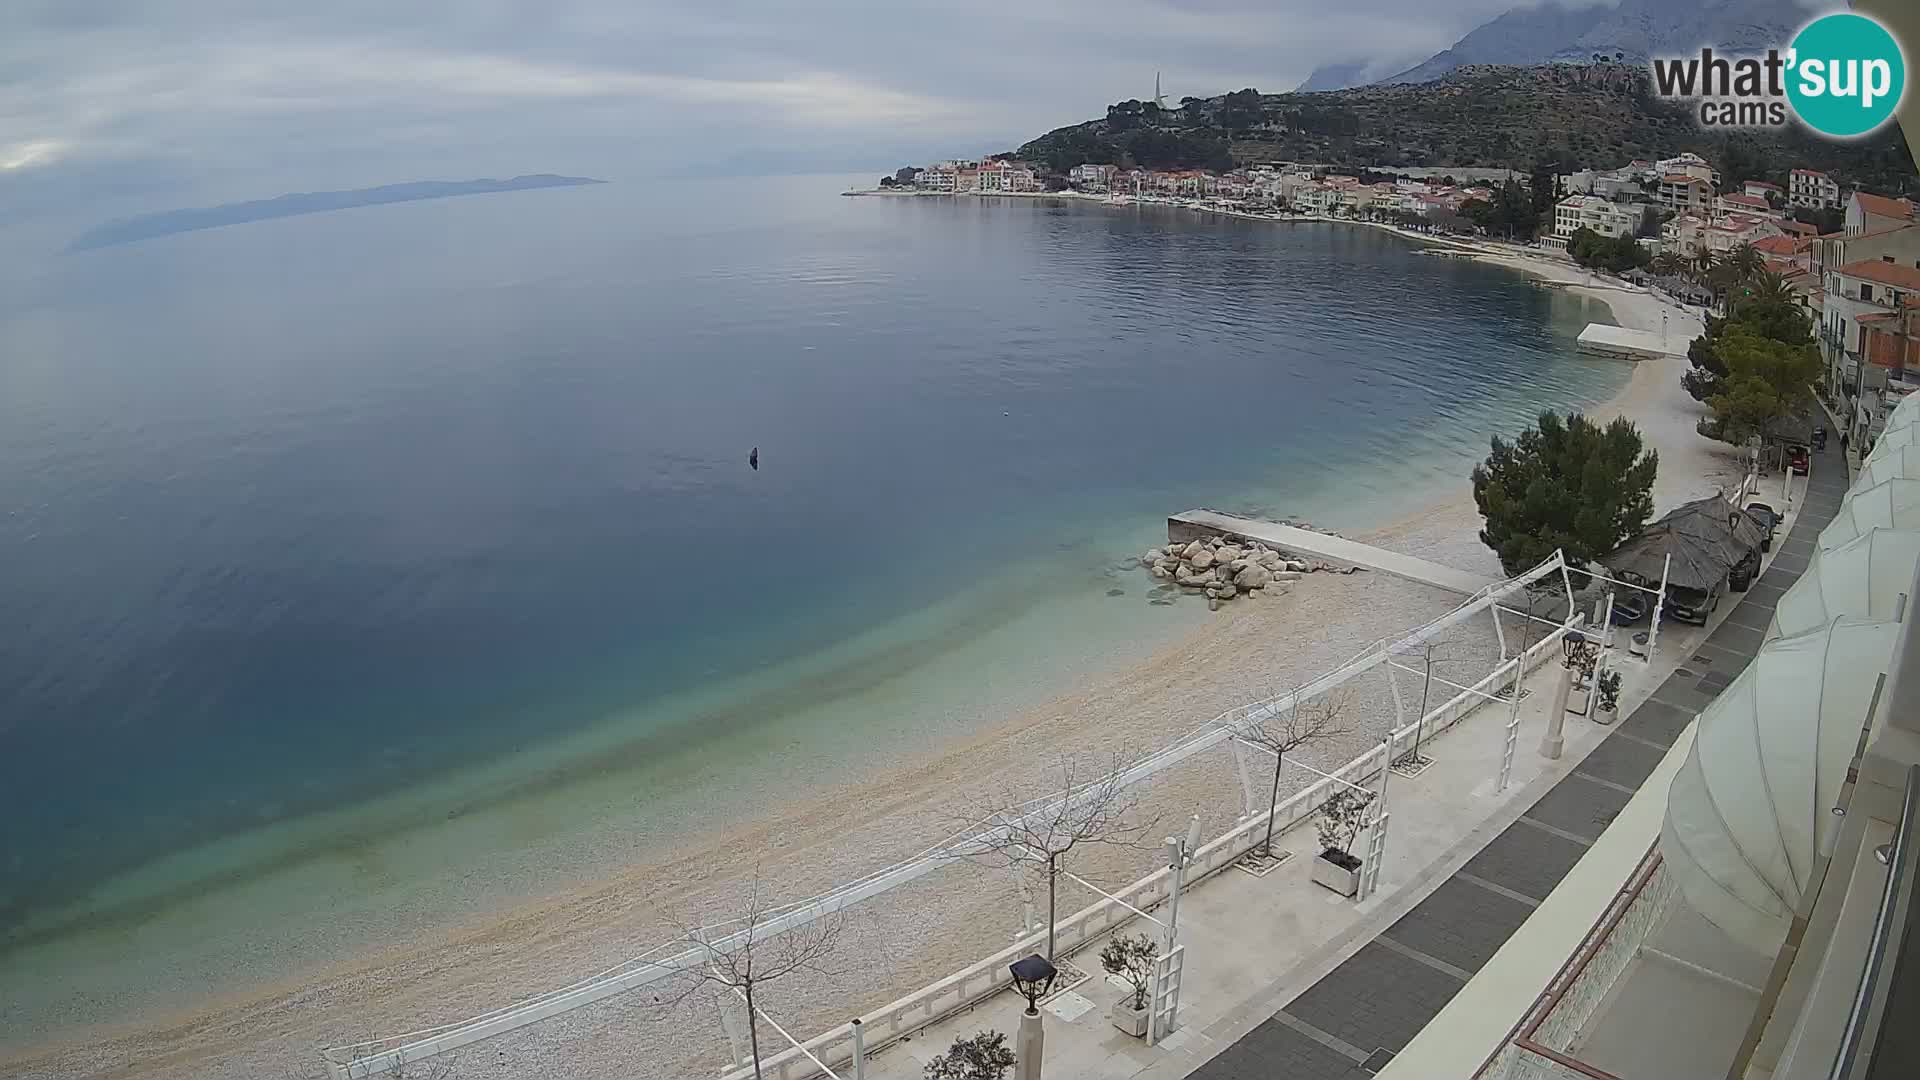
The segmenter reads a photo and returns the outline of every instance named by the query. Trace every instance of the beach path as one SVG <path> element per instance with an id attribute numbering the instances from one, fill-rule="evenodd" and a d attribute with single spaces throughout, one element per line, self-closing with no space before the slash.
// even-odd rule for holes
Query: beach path
<path id="1" fill-rule="evenodd" d="M 1169 540 L 1176 542 L 1205 534 L 1222 533 L 1261 541 L 1284 551 L 1344 565 L 1357 566 L 1469 596 L 1494 583 L 1493 578 L 1326 533 L 1208 510 L 1192 510 L 1169 517 Z"/>

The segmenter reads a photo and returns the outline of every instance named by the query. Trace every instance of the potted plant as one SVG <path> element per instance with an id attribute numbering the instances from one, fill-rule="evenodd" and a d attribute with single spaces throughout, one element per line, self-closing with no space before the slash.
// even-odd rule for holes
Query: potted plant
<path id="1" fill-rule="evenodd" d="M 925 1080 L 1000 1080 L 1016 1062 L 1016 1055 L 1006 1044 L 1006 1035 L 998 1031 L 982 1031 L 970 1037 L 958 1037 L 946 1053 L 934 1057 L 924 1068 Z"/>
<path id="2" fill-rule="evenodd" d="M 1133 1036 L 1142 1037 L 1147 1033 L 1149 1016 L 1148 999 L 1159 948 L 1158 942 L 1147 934 L 1131 937 L 1114 935 L 1100 952 L 1101 967 L 1109 974 L 1125 980 L 1131 988 L 1130 992 L 1114 1003 L 1110 1016 L 1115 1027 Z"/>
<path id="3" fill-rule="evenodd" d="M 1598 697 L 1594 717 L 1596 723 L 1604 725 L 1613 723 L 1617 717 L 1622 678 L 1620 671 L 1608 670 L 1597 676 L 1596 684 Z"/>
<path id="4" fill-rule="evenodd" d="M 1353 788 L 1343 788 L 1330 796 L 1321 806 L 1316 825 L 1322 851 L 1313 862 L 1311 874 L 1312 880 L 1344 896 L 1351 897 L 1357 893 L 1363 861 L 1349 851 L 1365 821 L 1365 813 L 1374 796 L 1372 792 Z"/>

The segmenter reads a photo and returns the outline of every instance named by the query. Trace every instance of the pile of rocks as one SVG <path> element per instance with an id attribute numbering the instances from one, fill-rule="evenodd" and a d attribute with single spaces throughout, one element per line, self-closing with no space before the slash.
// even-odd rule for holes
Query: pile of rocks
<path id="1" fill-rule="evenodd" d="M 1149 569 L 1156 579 L 1166 580 L 1186 589 L 1203 590 L 1209 599 L 1209 609 L 1217 610 L 1220 605 L 1244 593 L 1249 599 L 1269 594 L 1268 590 L 1320 567 L 1291 559 L 1257 541 L 1244 544 L 1217 536 L 1150 550 L 1141 557 L 1141 564 Z"/>

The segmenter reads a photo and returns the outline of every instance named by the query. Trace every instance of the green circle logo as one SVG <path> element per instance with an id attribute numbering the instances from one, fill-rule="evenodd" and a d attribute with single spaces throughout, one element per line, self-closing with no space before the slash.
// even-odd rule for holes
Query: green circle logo
<path id="1" fill-rule="evenodd" d="M 1870 133 L 1890 119 L 1905 93 L 1905 63 L 1900 45 L 1890 32 L 1872 18 L 1854 13 L 1838 13 L 1820 17 L 1803 28 L 1791 43 L 1787 95 L 1799 119 L 1821 134 L 1844 139 Z"/>

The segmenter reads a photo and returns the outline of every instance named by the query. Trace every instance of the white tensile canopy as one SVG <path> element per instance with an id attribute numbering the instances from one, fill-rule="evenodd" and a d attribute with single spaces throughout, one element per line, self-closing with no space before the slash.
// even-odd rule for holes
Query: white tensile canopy
<path id="1" fill-rule="evenodd" d="M 1834 519 L 1819 535 L 1816 546 L 1821 551 L 1827 551 L 1853 540 L 1873 528 L 1920 529 L 1920 479 L 1897 478 L 1883 481 L 1870 487 L 1857 487 L 1844 498 Z M 1910 430 L 1920 433 L 1920 425 Z"/>
<path id="2" fill-rule="evenodd" d="M 1874 462 L 1896 451 L 1920 442 L 1920 423 L 1910 423 L 1898 428 L 1888 428 L 1874 439 L 1872 449 L 1862 463 Z"/>
<path id="3" fill-rule="evenodd" d="M 1920 395 L 1909 393 L 1902 399 L 1888 415 L 1885 426 L 1888 431 L 1898 427 L 1907 427 L 1920 420 Z"/>
<path id="4" fill-rule="evenodd" d="M 1824 626 L 1839 615 L 1878 620 L 1893 620 L 1898 613 L 1899 597 L 1910 589 L 1920 560 L 1920 531 L 1874 528 L 1837 547 L 1821 552 L 1779 600 L 1765 635 L 1767 639 L 1795 635 Z"/>
<path id="5" fill-rule="evenodd" d="M 1660 845 L 1666 868 L 1693 909 L 1745 946 L 1768 956 L 1777 950 L 1809 884 L 1817 856 L 1827 842 L 1836 802 L 1862 731 L 1878 675 L 1888 669 L 1899 624 L 1842 618 L 1820 628 L 1765 643 L 1755 659 L 1698 718 L 1695 744 L 1672 782 Z"/>
<path id="6" fill-rule="evenodd" d="M 1862 488 L 1873 486 L 1890 479 L 1920 479 L 1920 444 L 1911 444 L 1895 448 L 1886 455 L 1864 465 L 1851 484 L 1853 488 Z"/>

